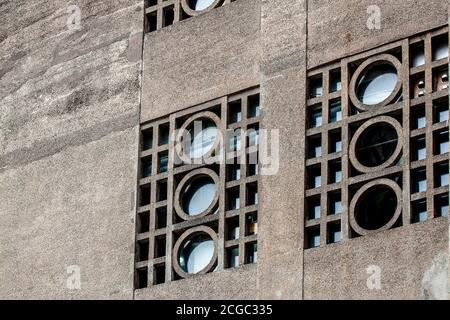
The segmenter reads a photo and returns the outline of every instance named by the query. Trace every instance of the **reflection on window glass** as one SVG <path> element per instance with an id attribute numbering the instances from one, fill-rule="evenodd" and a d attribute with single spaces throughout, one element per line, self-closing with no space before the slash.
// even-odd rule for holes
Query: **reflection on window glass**
<path id="1" fill-rule="evenodd" d="M 357 93 L 360 101 L 366 105 L 375 105 L 384 101 L 391 95 L 395 88 L 398 80 L 397 73 L 395 67 L 389 64 L 383 64 L 372 67 L 368 70 L 361 79 L 357 87 Z"/>
<path id="2" fill-rule="evenodd" d="M 384 163 L 393 155 L 398 143 L 398 138 L 397 133 L 394 127 L 387 123 L 378 123 L 380 124 L 373 125 L 363 131 L 357 141 L 356 148 L 356 155 L 359 162 L 363 165 L 369 167 L 375 167 Z"/>
<path id="3" fill-rule="evenodd" d="M 208 8 L 213 4 L 215 0 L 189 0 L 189 7 L 194 10 L 196 11 L 200 11 L 204 10 Z"/>
<path id="4" fill-rule="evenodd" d="M 215 197 L 216 193 L 216 186 L 214 182 L 211 178 L 207 177 L 203 177 L 196 180 L 190 185 L 185 189 L 183 196 L 183 204 L 184 210 L 188 215 L 194 216 L 203 213 L 212 203 Z"/>
<path id="5" fill-rule="evenodd" d="M 434 61 L 447 58 L 448 56 L 448 39 L 444 38 L 441 38 L 434 41 L 433 46 L 433 59 Z"/>
<path id="6" fill-rule="evenodd" d="M 147 158 L 149 159 L 144 159 L 142 162 L 142 177 L 145 178 L 150 177 L 152 174 L 152 162 L 151 158 Z"/>
<path id="7" fill-rule="evenodd" d="M 317 107 L 310 111 L 310 127 L 313 128 L 322 126 L 322 112 L 321 108 L 317 108 Z"/>
<path id="8" fill-rule="evenodd" d="M 261 114 L 260 98 L 259 95 L 257 95 L 249 97 L 248 102 L 248 117 L 251 118 L 255 117 L 259 117 Z"/>
<path id="9" fill-rule="evenodd" d="M 412 57 L 412 61 L 411 63 L 412 67 L 417 67 L 421 66 L 425 64 L 425 57 L 423 49 L 423 47 L 419 48 L 417 48 L 417 50 L 413 53 Z"/>
<path id="10" fill-rule="evenodd" d="M 342 119 L 341 101 L 336 101 L 330 104 L 330 123 L 341 121 Z"/>
<path id="11" fill-rule="evenodd" d="M 337 71 L 332 71 L 330 74 L 330 91 L 331 93 L 339 91 L 342 89 L 341 80 L 341 75 L 340 70 L 335 70 Z"/>
<path id="12" fill-rule="evenodd" d="M 211 261 L 214 255 L 214 241 L 205 235 L 198 235 L 193 237 L 185 243 L 180 253 L 179 260 L 180 265 L 183 270 L 188 273 L 193 274 L 197 273 L 205 268 Z"/>
<path id="13" fill-rule="evenodd" d="M 230 138 L 229 143 L 229 147 L 231 151 L 239 151 L 241 148 L 241 139 L 240 130 L 239 132 L 235 132 Z"/>
<path id="14" fill-rule="evenodd" d="M 217 137 L 218 128 L 214 122 L 210 120 L 204 120 L 200 121 L 195 121 L 193 125 L 188 129 L 191 139 L 191 144 L 189 147 L 189 153 L 191 158 L 199 158 L 206 155 L 213 147 Z"/>
<path id="15" fill-rule="evenodd" d="M 232 247 L 229 251 L 230 256 L 229 259 L 230 268 L 234 268 L 239 266 L 239 248 L 237 247 L 233 248 Z"/>

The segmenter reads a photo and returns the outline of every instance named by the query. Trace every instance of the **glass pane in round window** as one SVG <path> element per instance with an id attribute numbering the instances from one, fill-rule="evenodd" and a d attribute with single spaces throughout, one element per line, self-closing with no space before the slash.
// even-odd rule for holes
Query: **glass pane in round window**
<path id="1" fill-rule="evenodd" d="M 379 123 L 371 126 L 362 132 L 356 144 L 356 157 L 361 164 L 367 167 L 375 167 L 381 165 L 389 159 L 395 151 L 398 143 L 398 136 L 396 131 L 392 126 L 387 123 Z"/>
<path id="2" fill-rule="evenodd" d="M 368 190 L 366 193 L 362 195 L 356 207 L 355 219 L 359 226 L 367 230 L 376 230 L 387 224 L 391 219 L 395 213 L 397 206 L 397 198 L 395 192 L 390 188 L 386 186 L 377 186 Z"/>
<path id="3" fill-rule="evenodd" d="M 446 42 L 442 42 L 444 43 L 438 43 L 434 49 L 433 56 L 433 60 L 438 60 L 443 59 L 448 57 L 449 53 L 448 43 Z"/>
<path id="4" fill-rule="evenodd" d="M 214 255 L 214 241 L 206 235 L 197 235 L 188 240 L 181 249 L 179 258 L 179 262 L 181 267 L 184 271 L 188 273 L 193 274 L 197 273 L 204 269 L 211 261 Z"/>
<path id="5" fill-rule="evenodd" d="M 190 0 L 189 3 L 190 8 L 196 11 L 201 11 L 206 9 L 211 6 L 214 2 L 216 0 Z"/>
<path id="6" fill-rule="evenodd" d="M 188 130 L 190 134 L 191 138 L 191 144 L 189 147 L 189 153 L 191 158 L 199 158 L 203 156 L 209 152 L 213 146 L 216 140 L 218 130 L 215 123 L 210 120 L 200 120 L 195 122 Z"/>
<path id="7" fill-rule="evenodd" d="M 187 188 L 182 196 L 182 202 L 184 211 L 191 216 L 199 215 L 205 211 L 211 204 L 214 200 L 216 193 L 216 186 L 213 180 L 209 177 L 203 177 L 196 180 L 191 184 Z"/>
<path id="8" fill-rule="evenodd" d="M 395 89 L 398 79 L 397 73 L 395 67 L 389 64 L 382 64 L 370 68 L 361 79 L 357 88 L 357 94 L 360 101 L 366 105 L 375 105 L 382 102 L 388 98 Z"/>

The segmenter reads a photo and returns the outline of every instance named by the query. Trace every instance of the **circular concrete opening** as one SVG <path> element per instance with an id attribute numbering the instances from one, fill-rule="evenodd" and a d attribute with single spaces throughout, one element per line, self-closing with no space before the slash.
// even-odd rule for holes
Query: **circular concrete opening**
<path id="1" fill-rule="evenodd" d="M 360 111 L 369 111 L 376 108 L 385 106 L 398 100 L 401 95 L 401 74 L 402 66 L 400 62 L 395 56 L 388 54 L 382 54 L 368 59 L 359 65 L 353 75 L 350 83 L 349 92 L 351 101 L 356 108 Z"/>
<path id="2" fill-rule="evenodd" d="M 357 86 L 357 94 L 360 101 L 367 106 L 371 106 L 379 104 L 386 100 L 395 90 L 398 80 L 397 72 L 395 67 L 388 63 L 383 63 L 368 67 L 363 74 Z"/>
<path id="3" fill-rule="evenodd" d="M 187 230 L 179 237 L 175 244 L 172 256 L 173 268 L 178 275 L 184 278 L 188 278 L 198 274 L 204 274 L 212 271 L 217 264 L 217 233 L 209 227 L 205 226 L 198 226 Z"/>
<path id="4" fill-rule="evenodd" d="M 394 153 L 399 142 L 396 129 L 391 124 L 384 122 L 373 124 L 364 130 L 358 138 L 356 144 L 356 157 L 361 164 L 368 167 L 376 167 L 381 165 L 387 161 Z"/>
<path id="5" fill-rule="evenodd" d="M 367 173 L 381 170 L 395 164 L 398 160 L 401 154 L 403 137 L 401 124 L 394 118 L 386 116 L 381 116 L 369 120 L 360 125 L 353 135 L 349 148 L 349 154 L 351 162 L 355 169 L 362 173 Z"/>
<path id="6" fill-rule="evenodd" d="M 174 208 L 179 217 L 185 220 L 193 220 L 214 213 L 218 207 L 219 192 L 218 191 L 219 179 L 217 174 L 213 170 L 206 168 L 202 168 L 190 172 L 180 181 L 175 192 Z"/>
<path id="7" fill-rule="evenodd" d="M 350 205 L 349 220 L 354 231 L 361 235 L 365 235 L 389 229 L 394 226 L 401 214 L 401 202 L 402 192 L 399 186 L 393 181 L 389 179 L 380 179 L 368 183 L 362 186 L 353 197 Z"/>
<path id="8" fill-rule="evenodd" d="M 177 132 L 175 143 L 175 149 L 176 155 L 184 164 L 200 164 L 206 162 L 219 154 L 221 144 L 220 123 L 220 119 L 214 112 L 205 111 L 196 114 L 188 118 Z"/>
<path id="9" fill-rule="evenodd" d="M 394 191 L 387 186 L 379 185 L 381 186 L 375 186 L 364 193 L 359 200 L 356 207 L 355 218 L 358 225 L 367 230 L 376 230 L 387 224 L 392 218 L 396 210 L 398 200 Z"/>
<path id="10" fill-rule="evenodd" d="M 194 121 L 187 129 L 189 133 L 190 139 L 190 143 L 187 147 L 187 152 L 192 159 L 201 158 L 208 154 L 214 146 L 217 138 L 218 128 L 213 120 L 206 118 L 202 118 Z"/>
<path id="11" fill-rule="evenodd" d="M 184 12 L 190 16 L 196 16 L 203 13 L 213 9 L 223 4 L 224 0 L 181 0 L 181 4 Z"/>
<path id="12" fill-rule="evenodd" d="M 195 274 L 201 271 L 207 267 L 211 262 L 214 256 L 215 246 L 214 241 L 206 234 L 197 234 L 186 240 L 182 245 L 180 250 L 179 261 L 180 265 L 184 272 L 191 274 Z"/>

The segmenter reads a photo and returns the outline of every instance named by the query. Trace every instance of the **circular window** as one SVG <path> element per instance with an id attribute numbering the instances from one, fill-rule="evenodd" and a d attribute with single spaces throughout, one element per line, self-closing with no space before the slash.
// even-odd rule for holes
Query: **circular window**
<path id="1" fill-rule="evenodd" d="M 189 3 L 190 8 L 196 11 L 202 11 L 210 7 L 214 4 L 215 0 L 190 0 Z"/>
<path id="2" fill-rule="evenodd" d="M 208 235 L 204 234 L 198 234 L 187 240 L 183 245 L 180 251 L 179 262 L 182 269 L 187 273 L 191 274 L 195 274 L 206 268 L 213 258 L 214 256 L 214 242 Z"/>
<path id="3" fill-rule="evenodd" d="M 387 123 L 381 123 L 371 126 L 364 131 L 363 132 L 357 141 L 356 150 L 356 156 L 360 163 L 366 166 L 371 167 L 379 166 L 388 160 L 394 152 L 398 143 L 398 137 L 395 128 Z"/>
<path id="4" fill-rule="evenodd" d="M 391 228 L 398 219 L 401 209 L 401 191 L 398 185 L 391 180 L 386 179 L 382 179 L 370 183 L 364 186 L 356 193 L 351 203 L 350 210 L 350 220 L 352 226 L 358 234 L 365 235 L 376 231 L 385 230 Z"/>
<path id="5" fill-rule="evenodd" d="M 218 190 L 218 177 L 216 173 L 209 169 L 204 168 L 195 170 L 186 175 L 180 182 L 176 190 L 175 195 L 176 200 L 174 206 L 177 213 L 183 220 L 191 220 L 205 216 L 215 211 L 218 205 L 218 201 L 219 195 Z"/>
<path id="6" fill-rule="evenodd" d="M 191 138 L 190 142 L 187 146 L 187 152 L 192 159 L 204 157 L 214 146 L 217 136 L 218 129 L 215 123 L 207 118 L 197 120 L 189 126 L 188 131 Z"/>
<path id="7" fill-rule="evenodd" d="M 401 63 L 394 57 L 386 53 L 375 58 L 368 59 L 358 67 L 352 79 L 350 86 L 350 97 L 355 107 L 362 111 L 366 111 L 372 108 L 386 105 L 392 102 L 394 98 L 398 97 L 401 87 L 399 70 L 401 70 Z"/>
<path id="8" fill-rule="evenodd" d="M 175 244 L 173 254 L 173 265 L 176 272 L 182 277 L 186 278 L 198 274 L 202 274 L 211 271 L 216 263 L 217 257 L 217 234 L 211 228 L 204 226 L 200 226 L 190 229 L 182 234 Z"/>
<path id="9" fill-rule="evenodd" d="M 183 8 L 183 9 L 187 14 L 191 16 L 195 16 L 214 8 L 221 4 L 224 0 L 182 0 L 181 4 Z"/>
<path id="10" fill-rule="evenodd" d="M 357 90 L 358 97 L 361 102 L 366 105 L 376 105 L 384 101 L 391 95 L 395 88 L 398 80 L 396 68 L 389 64 L 378 64 L 366 72 L 361 79 L 358 85 Z"/>
<path id="11" fill-rule="evenodd" d="M 185 121 L 183 125 L 179 130 L 175 142 L 175 150 L 178 157 L 185 163 L 189 164 L 196 160 L 208 159 L 215 154 L 220 144 L 220 133 L 219 135 L 220 120 L 218 116 L 211 112 L 207 111 L 196 114 Z"/>
<path id="12" fill-rule="evenodd" d="M 202 176 L 189 184 L 184 192 L 182 202 L 184 211 L 191 216 L 196 216 L 202 213 L 210 207 L 214 200 L 216 192 L 216 185 L 214 181 L 211 177 L 207 176 Z"/>
<path id="13" fill-rule="evenodd" d="M 393 164 L 398 158 L 401 152 L 402 146 L 399 142 L 402 137 L 402 132 L 400 123 L 392 117 L 382 116 L 368 121 L 358 128 L 350 144 L 350 158 L 354 166 L 358 171 L 367 173 L 383 169 Z"/>

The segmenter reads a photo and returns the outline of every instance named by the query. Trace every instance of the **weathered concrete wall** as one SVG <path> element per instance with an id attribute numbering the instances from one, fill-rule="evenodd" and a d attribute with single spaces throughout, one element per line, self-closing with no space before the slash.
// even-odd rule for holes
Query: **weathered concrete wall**
<path id="1" fill-rule="evenodd" d="M 259 241 L 259 259 L 258 263 L 259 297 L 263 299 L 300 299 L 302 295 L 302 271 L 303 267 L 302 242 L 302 222 L 300 212 L 302 212 L 302 160 L 304 135 L 300 124 L 304 122 L 304 106 L 306 90 L 306 5 L 300 1 L 292 0 L 275 0 L 263 2 L 262 17 L 262 68 L 263 79 L 261 85 L 264 117 L 262 127 L 272 130 L 279 130 L 280 138 L 279 154 L 280 160 L 278 174 L 271 176 L 261 176 L 260 188 L 261 196 L 259 215 L 260 224 Z"/>
<path id="2" fill-rule="evenodd" d="M 373 235 L 350 240 L 320 248 L 306 250 L 304 256 L 304 299 L 447 299 L 447 287 L 445 280 L 449 266 L 441 262 L 447 260 L 448 238 L 448 224 L 445 217 L 430 221 L 390 230 Z M 376 279 L 379 273 L 380 281 Z"/>
<path id="3" fill-rule="evenodd" d="M 144 76 L 143 99 L 141 122 L 149 121 L 185 108 L 254 86 L 259 84 L 260 80 L 259 66 L 260 48 L 260 1 L 250 0 L 240 0 L 213 10 L 207 14 L 187 20 L 146 35 L 144 47 Z"/>
<path id="4" fill-rule="evenodd" d="M 448 23 L 448 1 L 404 0 L 400 1 L 372 0 L 353 1 L 343 0 L 313 0 L 308 2 L 308 69 L 340 58 L 376 47 L 382 44 L 408 37 L 414 34 L 444 25 Z M 369 28 L 372 14 L 367 11 L 370 6 L 377 6 L 380 10 L 380 28 Z"/>
<path id="5" fill-rule="evenodd" d="M 369 1 L 241 0 L 150 34 L 143 35 L 143 0 L 77 0 L 82 12 L 82 30 L 67 30 L 67 1 L 57 0 L 16 1 L 8 0 L 0 3 L 0 193 L 0 298 L 133 298 L 134 222 L 138 143 L 138 124 L 257 84 L 261 85 L 264 114 L 263 127 L 281 129 L 279 175 L 262 177 L 260 184 L 259 260 L 257 265 L 219 272 L 136 291 L 135 299 L 175 298 L 202 299 L 400 298 L 444 298 L 442 280 L 448 268 L 444 262 L 448 248 L 448 221 L 440 219 L 303 252 L 303 176 L 305 90 L 307 69 L 447 23 L 448 2 L 442 1 Z M 382 270 L 382 290 L 368 290 L 366 267 L 377 264 Z M 381 30 L 369 30 L 366 25 L 368 5 L 380 5 L 382 15 Z M 81 269 L 81 290 L 68 290 L 66 267 L 77 264 Z M 143 85 L 140 77 L 143 68 Z"/>
<path id="6" fill-rule="evenodd" d="M 257 278 L 257 267 L 254 265 L 246 265 L 237 269 L 228 269 L 218 272 L 211 273 L 193 278 L 176 281 L 166 284 L 159 285 L 136 291 L 135 299 L 139 300 L 152 299 L 170 299 L 197 300 L 231 300 L 249 300 L 257 299 L 258 295 Z"/>
<path id="7" fill-rule="evenodd" d="M 1 26 L 0 39 L 0 192 L 0 298 L 118 298 L 131 299 L 133 295 L 134 224 L 133 219 L 136 178 L 136 163 L 139 110 L 143 3 L 139 0 L 108 1 L 82 0 L 75 2 L 81 9 L 81 31 L 70 31 L 66 24 L 70 15 L 67 11 L 68 1 L 3 1 L 0 5 Z M 67 269 L 71 264 L 81 267 L 81 290 L 69 290 L 66 285 Z"/>

